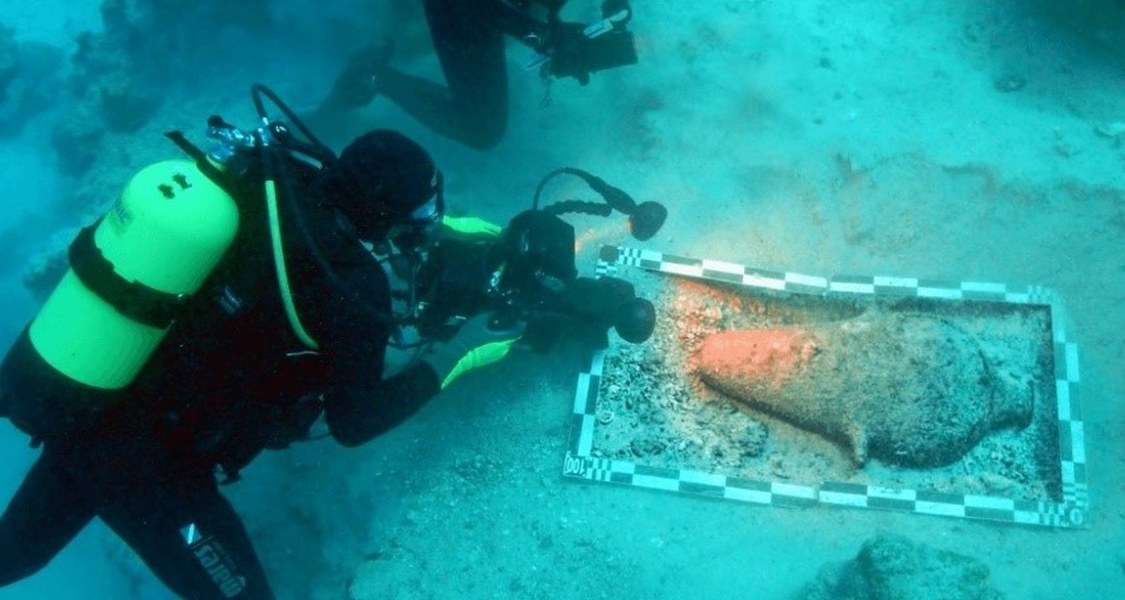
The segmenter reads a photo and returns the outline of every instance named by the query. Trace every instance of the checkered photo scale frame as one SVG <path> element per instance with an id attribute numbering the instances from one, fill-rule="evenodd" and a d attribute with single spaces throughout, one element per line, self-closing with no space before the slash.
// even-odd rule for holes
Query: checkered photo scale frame
<path id="1" fill-rule="evenodd" d="M 864 295 L 878 297 L 911 297 L 952 300 L 978 300 L 1049 307 L 1051 315 L 1060 456 L 1059 466 L 1063 488 L 1062 502 L 1012 500 L 1004 497 L 945 493 L 828 481 L 816 486 L 744 479 L 686 469 L 657 468 L 631 462 L 591 456 L 597 419 L 598 396 L 604 365 L 605 351 L 590 352 L 579 375 L 574 398 L 571 431 L 563 467 L 564 476 L 767 505 L 794 506 L 830 505 L 895 510 L 913 513 L 1063 528 L 1084 528 L 1088 506 L 1084 433 L 1079 393 L 1080 376 L 1077 344 L 1068 338 L 1062 302 L 1051 290 L 1041 287 L 1011 288 L 1003 284 L 976 282 L 939 282 L 907 277 L 869 276 L 820 277 L 796 273 L 764 270 L 733 263 L 681 257 L 648 250 L 605 245 L 600 251 L 597 274 L 611 274 L 623 266 L 686 277 L 797 294 L 823 295 L 829 293 Z"/>

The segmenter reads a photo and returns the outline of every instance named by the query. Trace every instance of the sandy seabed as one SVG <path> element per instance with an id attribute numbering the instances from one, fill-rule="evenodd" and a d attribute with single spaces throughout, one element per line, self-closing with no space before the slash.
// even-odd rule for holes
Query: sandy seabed
<path id="1" fill-rule="evenodd" d="M 491 371 L 474 373 L 399 429 L 356 451 L 321 442 L 263 456 L 230 491 L 282 599 L 396 598 L 789 598 L 827 563 L 852 558 L 864 541 L 883 531 L 978 558 L 990 568 L 994 585 L 1011 599 L 1115 598 L 1125 582 L 1125 411 L 1118 399 L 1124 395 L 1125 261 L 1120 249 L 1125 230 L 1125 114 L 1121 50 L 1090 45 L 1024 3 L 755 1 L 720 2 L 638 2 L 631 27 L 637 32 L 641 64 L 596 75 L 585 89 L 570 80 L 555 83 L 547 107 L 539 80 L 515 66 L 522 56 L 513 46 L 511 131 L 497 148 L 482 154 L 441 139 L 380 100 L 356 118 L 354 129 L 394 126 L 424 142 L 444 169 L 451 208 L 502 222 L 526 206 L 539 176 L 563 164 L 589 169 L 642 200 L 661 200 L 672 212 L 667 227 L 642 247 L 783 271 L 894 275 L 1048 285 L 1060 294 L 1072 339 L 1079 344 L 1090 502 L 1086 529 L 1057 530 L 870 510 L 760 507 L 565 479 L 561 473 L 581 352 L 565 349 L 548 358 L 520 355 Z M 63 596 L 80 581 L 87 598 L 168 598 L 120 542 L 96 525 L 35 578 L 0 592 L 0 598 Z M 204 76 L 192 95 L 165 104 L 147 128 L 115 143 L 106 172 L 173 152 L 158 136 L 165 128 L 199 126 L 214 111 L 245 119 L 249 104 L 239 88 L 201 98 Z M 336 66 L 315 68 L 295 60 L 244 66 L 247 77 L 263 79 L 296 103 L 315 100 Z M 628 242 L 620 223 L 579 218 L 583 264 L 591 273 L 598 244 Z M 954 465 L 938 479 L 957 486 L 1007 487 L 1034 497 L 1054 494 L 1052 482 L 969 478 Z M 818 467 L 845 477 L 884 479 L 891 473 L 851 471 L 845 454 L 826 442 L 806 438 Z M 13 432 L 6 441 L 5 493 L 11 494 L 34 455 Z M 763 461 L 756 468 L 772 477 L 799 476 L 811 466 Z M 576 184 L 559 183 L 547 191 L 561 199 L 589 194 Z M 433 59 L 423 53 L 405 64 L 421 73 L 437 73 Z M 661 298 L 654 275 L 635 274 L 642 291 Z M 1002 438 L 969 459 L 988 464 Z M 568 9 L 585 14 L 596 3 L 575 1 Z M 785 438 L 776 424 L 767 443 Z M 22 141 L 42 151 L 42 140 Z"/>

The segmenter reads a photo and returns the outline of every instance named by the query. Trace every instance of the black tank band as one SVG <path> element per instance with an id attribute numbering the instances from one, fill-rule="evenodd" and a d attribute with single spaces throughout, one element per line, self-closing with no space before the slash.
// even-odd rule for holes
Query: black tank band
<path id="1" fill-rule="evenodd" d="M 189 298 L 184 294 L 173 294 L 157 290 L 138 282 L 126 280 L 114 271 L 114 266 L 96 246 L 94 232 L 102 220 L 100 219 L 92 225 L 83 228 L 69 247 L 68 259 L 72 270 L 83 284 L 125 317 L 152 327 L 163 329 L 169 326 Z"/>

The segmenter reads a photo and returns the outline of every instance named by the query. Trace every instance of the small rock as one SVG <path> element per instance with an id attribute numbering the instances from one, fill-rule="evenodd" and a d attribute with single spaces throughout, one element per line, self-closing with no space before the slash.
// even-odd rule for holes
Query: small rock
<path id="1" fill-rule="evenodd" d="M 931 548 L 896 535 L 880 535 L 865 542 L 855 559 L 846 563 L 830 565 L 824 569 L 802 597 L 808 600 L 877 600 L 893 598 L 909 598 L 917 600 L 1000 600 L 1004 596 L 991 586 L 988 567 L 977 560 L 954 552 Z"/>
<path id="2" fill-rule="evenodd" d="M 1116 122 L 1107 123 L 1100 125 L 1095 128 L 1096 133 L 1104 137 L 1116 140 L 1120 140 L 1125 138 L 1125 121 L 1114 121 Z"/>
<path id="3" fill-rule="evenodd" d="M 993 85 L 996 90 L 1002 93 L 1009 93 L 1021 90 L 1025 87 L 1027 82 L 1025 78 L 1019 75 L 1012 73 L 1005 73 L 993 79 Z"/>
<path id="4" fill-rule="evenodd" d="M 738 445 L 742 457 L 747 458 L 752 458 L 761 456 L 764 452 L 768 438 L 768 430 L 764 424 L 756 420 L 750 420 L 746 427 L 739 436 Z"/>
<path id="5" fill-rule="evenodd" d="M 1076 156 L 1082 152 L 1082 150 L 1078 145 L 1063 141 L 1059 141 L 1054 144 L 1054 150 L 1056 154 L 1065 158 L 1070 158 Z"/>

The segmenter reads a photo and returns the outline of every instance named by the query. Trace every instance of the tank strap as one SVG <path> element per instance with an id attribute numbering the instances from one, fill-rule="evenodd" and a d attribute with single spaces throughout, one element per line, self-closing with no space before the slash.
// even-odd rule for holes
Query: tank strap
<path id="1" fill-rule="evenodd" d="M 88 288 L 123 315 L 135 321 L 160 329 L 168 328 L 186 303 L 189 297 L 184 294 L 173 294 L 154 289 L 139 282 L 126 280 L 117 274 L 111 261 L 107 259 L 96 245 L 94 233 L 101 219 L 93 224 L 83 228 L 69 247 L 68 257 L 71 268 L 80 281 Z"/>

